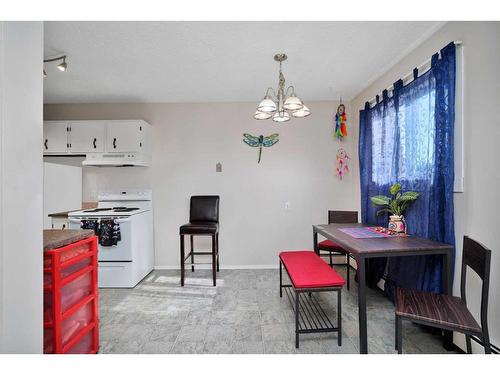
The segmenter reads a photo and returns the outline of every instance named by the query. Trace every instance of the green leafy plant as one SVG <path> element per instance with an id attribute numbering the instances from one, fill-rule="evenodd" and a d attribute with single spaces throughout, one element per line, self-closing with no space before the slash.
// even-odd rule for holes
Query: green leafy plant
<path id="1" fill-rule="evenodd" d="M 382 195 L 374 196 L 370 198 L 374 206 L 383 207 L 376 213 L 379 214 L 386 212 L 395 215 L 400 216 L 404 214 L 406 210 L 421 194 L 413 191 L 401 192 L 401 184 L 395 182 L 390 188 L 390 197 Z"/>

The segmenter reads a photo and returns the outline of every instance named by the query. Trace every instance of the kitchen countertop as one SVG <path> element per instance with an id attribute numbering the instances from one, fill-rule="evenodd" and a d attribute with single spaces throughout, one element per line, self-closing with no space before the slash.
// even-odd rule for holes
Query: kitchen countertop
<path id="1" fill-rule="evenodd" d="M 70 244 L 90 237 L 94 235 L 94 230 L 80 230 L 62 229 L 64 230 L 56 229 L 43 230 L 43 241 L 44 245 L 43 250 L 45 251 L 65 246 Z"/>
<path id="2" fill-rule="evenodd" d="M 80 208 L 67 211 L 59 212 L 48 214 L 49 217 L 55 217 L 66 218 L 68 217 L 68 213 L 70 212 L 88 209 L 96 208 L 98 204 L 96 203 L 98 202 L 82 202 L 82 207 Z"/>

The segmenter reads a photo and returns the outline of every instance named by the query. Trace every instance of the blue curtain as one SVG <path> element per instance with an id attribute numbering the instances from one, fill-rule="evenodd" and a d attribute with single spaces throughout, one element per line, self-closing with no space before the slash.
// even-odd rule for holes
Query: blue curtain
<path id="1" fill-rule="evenodd" d="M 368 102 L 360 112 L 360 138 L 359 142 L 362 222 L 387 226 L 387 215 L 376 215 L 377 209 L 371 204 L 370 197 L 381 194 L 389 195 L 388 189 L 394 182 L 400 182 L 405 190 L 417 191 L 422 195 L 407 211 L 405 217 L 409 233 L 454 245 L 453 185 L 454 181 L 454 149 L 453 145 L 455 100 L 455 44 L 451 43 L 431 58 L 431 69 L 420 76 L 414 69 L 414 80 L 404 86 L 402 80 L 395 82 L 392 97 L 385 90 L 372 109 Z M 441 289 L 441 260 L 439 256 L 388 258 L 385 288 L 388 295 L 392 300 L 395 286 L 412 288 L 439 293 Z M 368 281 L 374 283 L 383 275 L 386 265 L 385 261 L 371 262 L 368 266 Z"/>

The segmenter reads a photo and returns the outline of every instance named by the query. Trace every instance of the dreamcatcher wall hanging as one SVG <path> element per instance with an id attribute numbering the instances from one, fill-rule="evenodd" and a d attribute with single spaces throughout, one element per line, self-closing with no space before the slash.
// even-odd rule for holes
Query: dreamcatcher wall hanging
<path id="1" fill-rule="evenodd" d="M 336 155 L 337 165 L 336 170 L 336 174 L 339 179 L 342 180 L 345 175 L 345 174 L 349 173 L 349 164 L 350 158 L 347 154 L 347 153 L 343 148 L 339 148 Z"/>

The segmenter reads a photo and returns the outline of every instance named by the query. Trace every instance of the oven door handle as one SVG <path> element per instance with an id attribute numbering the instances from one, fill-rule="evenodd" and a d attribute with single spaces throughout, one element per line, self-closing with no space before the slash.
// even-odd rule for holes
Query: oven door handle
<path id="1" fill-rule="evenodd" d="M 129 218 L 126 218 L 122 219 L 116 219 L 114 220 L 118 223 L 121 223 L 130 222 L 131 219 Z"/>

